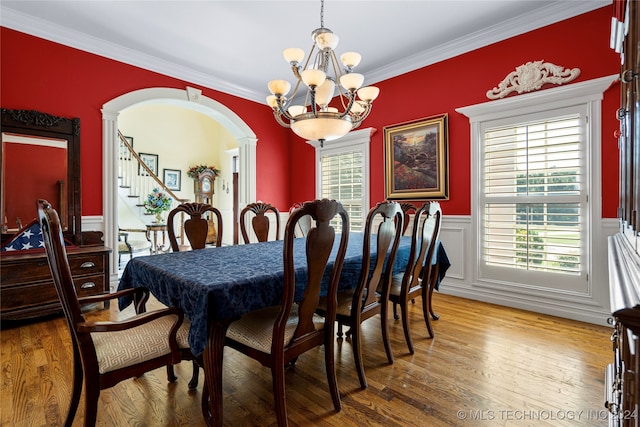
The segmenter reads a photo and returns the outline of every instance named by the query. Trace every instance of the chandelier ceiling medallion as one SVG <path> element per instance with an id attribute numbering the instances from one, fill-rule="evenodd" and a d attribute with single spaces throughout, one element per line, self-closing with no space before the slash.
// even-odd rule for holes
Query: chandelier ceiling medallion
<path id="1" fill-rule="evenodd" d="M 361 55 L 355 52 L 344 52 L 338 61 L 335 51 L 340 38 L 329 29 L 324 27 L 323 16 L 325 0 L 321 0 L 320 27 L 312 32 L 313 45 L 304 65 L 300 65 L 304 58 L 304 50 L 297 48 L 286 48 L 283 53 L 285 60 L 290 63 L 294 75 L 297 80 L 294 90 L 291 95 L 287 97 L 292 85 L 287 80 L 272 80 L 267 84 L 272 95 L 267 96 L 267 102 L 272 108 L 277 122 L 284 127 L 290 128 L 299 136 L 308 140 L 318 140 L 322 146 L 324 142 L 334 140 L 343 136 L 353 129 L 358 127 L 371 111 L 371 103 L 378 97 L 379 89 L 373 86 L 362 87 L 364 76 L 352 71 L 360 63 Z M 301 87 L 307 88 L 303 103 L 294 105 L 297 93 Z M 335 95 L 337 86 L 339 102 L 335 101 L 329 106 Z"/>

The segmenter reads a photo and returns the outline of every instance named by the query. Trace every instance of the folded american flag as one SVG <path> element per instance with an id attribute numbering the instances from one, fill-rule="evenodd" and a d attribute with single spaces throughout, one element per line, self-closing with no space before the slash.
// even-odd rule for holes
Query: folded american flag
<path id="1" fill-rule="evenodd" d="M 2 243 L 0 250 L 2 252 L 28 251 L 31 250 L 44 250 L 44 245 L 40 225 L 38 221 L 35 219 L 20 230 L 7 241 Z"/>

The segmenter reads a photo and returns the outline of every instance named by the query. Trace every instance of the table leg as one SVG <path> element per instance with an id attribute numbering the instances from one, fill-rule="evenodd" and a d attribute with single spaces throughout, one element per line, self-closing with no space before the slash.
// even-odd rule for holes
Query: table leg
<path id="1" fill-rule="evenodd" d="M 205 380 L 202 398 L 202 410 L 203 416 L 208 426 L 213 427 L 223 427 L 223 407 L 222 384 L 223 353 L 226 334 L 227 329 L 232 320 L 228 319 L 218 321 L 214 322 L 209 327 L 207 345 L 203 353 L 204 369 Z"/>

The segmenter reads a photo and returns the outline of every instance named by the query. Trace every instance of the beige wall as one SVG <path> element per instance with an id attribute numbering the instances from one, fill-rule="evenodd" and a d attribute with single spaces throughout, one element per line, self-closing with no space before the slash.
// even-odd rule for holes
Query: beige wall
<path id="1" fill-rule="evenodd" d="M 231 158 L 227 151 L 239 148 L 236 139 L 223 127 L 213 119 L 202 113 L 172 105 L 156 104 L 134 106 L 122 112 L 118 118 L 119 130 L 126 136 L 133 138 L 133 148 L 138 153 L 158 154 L 158 176 L 162 181 L 165 169 L 181 170 L 181 190 L 174 192 L 178 198 L 195 201 L 193 180 L 187 176 L 187 170 L 192 166 L 200 164 L 214 165 L 221 170 L 220 176 L 216 179 L 213 203 L 223 214 L 224 224 L 232 224 L 233 192 L 222 191 L 223 182 L 228 183 L 232 181 Z M 128 210 L 119 209 L 120 222 L 126 224 L 137 223 L 134 218 L 126 218 Z M 232 226 L 224 229 L 225 241 L 230 240 L 232 236 Z"/>

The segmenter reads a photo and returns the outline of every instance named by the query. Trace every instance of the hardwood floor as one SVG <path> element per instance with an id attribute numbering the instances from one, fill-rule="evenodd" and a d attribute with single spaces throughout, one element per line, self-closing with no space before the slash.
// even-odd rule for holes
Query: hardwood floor
<path id="1" fill-rule="evenodd" d="M 317 425 L 342 427 L 363 426 L 607 426 L 604 398 L 604 368 L 612 359 L 609 328 L 454 297 L 435 293 L 433 306 L 442 317 L 433 323 L 435 338 L 428 340 L 419 302 L 412 307 L 411 319 L 416 354 L 408 354 L 400 322 L 391 322 L 391 341 L 396 363 L 387 366 L 379 330 L 379 318 L 372 318 L 363 324 L 364 360 L 369 388 L 360 390 L 349 341 L 339 341 L 336 347 L 336 362 L 343 407 L 340 413 L 334 413 L 326 382 L 322 349 L 306 353 L 287 374 L 287 395 L 290 426 Z M 40 426 L 58 426 L 63 424 L 69 400 L 72 370 L 70 340 L 64 318 L 58 318 L 1 330 L 0 425 L 5 427 Z M 191 362 L 183 362 L 174 369 L 180 380 L 168 384 L 165 369 L 159 369 L 136 379 L 127 380 L 101 393 L 98 411 L 98 426 L 203 426 L 204 422 L 201 414 L 202 372 L 198 389 L 190 393 L 187 386 L 191 372 Z M 227 347 L 224 364 L 224 424 L 230 426 L 275 426 L 270 370 Z M 115 303 L 109 311 L 95 310 L 87 315 L 93 320 L 131 314 L 118 312 Z M 83 421 L 82 401 L 73 426 L 81 426 Z"/>

